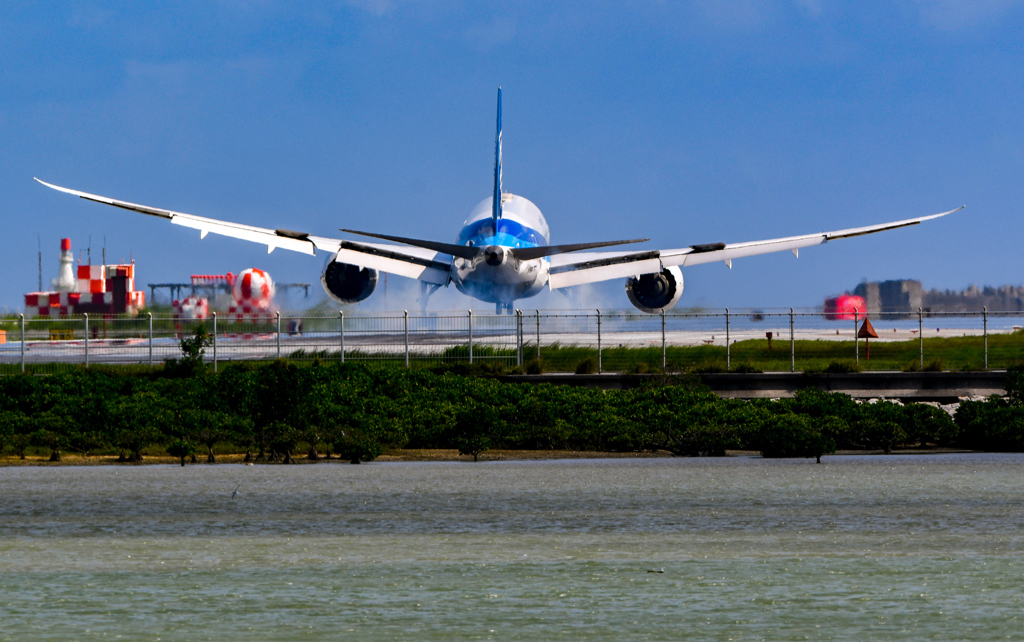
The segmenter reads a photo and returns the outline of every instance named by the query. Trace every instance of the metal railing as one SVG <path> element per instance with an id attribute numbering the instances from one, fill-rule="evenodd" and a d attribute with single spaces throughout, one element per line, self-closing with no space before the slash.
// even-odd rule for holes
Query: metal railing
<path id="1" fill-rule="evenodd" d="M 392 362 L 406 366 L 459 362 L 530 366 L 547 371 L 620 372 L 703 370 L 813 371 L 839 367 L 844 363 L 858 369 L 1000 369 L 1024 360 L 1024 312 L 987 311 L 874 313 L 868 316 L 878 338 L 856 338 L 865 318 L 859 311 L 846 318 L 829 317 L 819 310 L 680 310 L 652 315 L 630 310 L 518 311 L 509 316 L 467 311 L 436 313 L 354 313 L 348 310 L 324 317 L 280 313 L 259 321 L 242 321 L 215 315 L 201 321 L 149 315 L 135 317 L 83 316 L 56 319 L 13 317 L 0 320 L 0 375 L 21 372 L 49 373 L 99 364 L 152 365 L 181 356 L 181 341 L 202 324 L 214 338 L 203 359 L 215 367 L 230 361 L 286 359 L 297 360 Z"/>

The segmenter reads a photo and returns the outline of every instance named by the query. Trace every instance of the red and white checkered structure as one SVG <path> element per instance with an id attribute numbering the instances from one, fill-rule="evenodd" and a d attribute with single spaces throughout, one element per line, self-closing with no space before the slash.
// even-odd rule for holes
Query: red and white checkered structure
<path id="1" fill-rule="evenodd" d="M 76 291 L 31 292 L 25 295 L 25 313 L 28 318 L 40 317 L 51 318 L 75 314 L 135 314 L 145 306 L 145 292 L 134 290 L 135 264 L 122 265 L 77 265 L 77 280 L 64 286 L 68 289 L 75 287 Z M 70 262 L 70 239 L 62 239 L 62 266 Z"/>
<path id="2" fill-rule="evenodd" d="M 89 293 L 69 292 L 35 292 L 25 294 L 25 313 L 27 318 L 41 317 L 50 318 L 84 313 L 95 314 L 134 314 L 145 305 L 145 292 L 141 291 L 127 292 L 124 305 L 117 305 L 114 292 Z"/>
<path id="3" fill-rule="evenodd" d="M 246 304 L 231 305 L 224 317 L 229 321 L 251 321 L 256 322 L 263 321 L 267 321 L 276 317 L 276 312 L 269 307 L 257 307 Z"/>
<path id="4" fill-rule="evenodd" d="M 80 293 L 56 292 L 34 292 L 25 295 L 25 312 L 26 318 L 42 317 L 47 318 L 54 318 L 71 314 L 74 307 L 79 301 Z"/>
<path id="5" fill-rule="evenodd" d="M 77 288 L 79 293 L 106 293 L 106 273 L 105 266 L 101 265 L 79 265 L 77 271 Z"/>
<path id="6" fill-rule="evenodd" d="M 219 313 L 218 318 L 226 322 L 266 322 L 276 318 L 276 308 L 273 301 L 275 290 L 273 282 L 269 274 L 257 268 L 249 268 L 236 275 L 229 273 L 222 275 L 191 275 L 192 286 L 200 286 L 226 284 L 231 288 L 233 302 L 226 313 Z M 210 318 L 209 300 L 192 295 L 174 303 L 176 319 L 201 319 Z"/>
<path id="7" fill-rule="evenodd" d="M 177 319 L 205 319 L 209 317 L 209 302 L 207 298 L 191 295 L 181 300 L 174 300 L 172 304 L 174 308 L 174 317 Z"/>

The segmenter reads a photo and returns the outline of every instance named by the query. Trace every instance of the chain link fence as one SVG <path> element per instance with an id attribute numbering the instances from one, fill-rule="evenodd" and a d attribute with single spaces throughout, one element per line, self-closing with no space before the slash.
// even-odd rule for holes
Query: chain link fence
<path id="1" fill-rule="evenodd" d="M 778 371 L 907 370 L 964 370 L 1001 369 L 1024 360 L 1024 313 L 991 311 L 874 313 L 868 319 L 874 333 L 866 332 L 863 315 L 829 316 L 820 311 L 772 310 L 670 311 L 655 315 L 619 310 L 518 310 L 512 315 L 484 314 L 472 311 L 437 313 L 339 313 L 335 316 L 276 315 L 260 321 L 239 321 L 215 316 L 201 321 L 146 315 L 131 318 L 82 316 L 57 319 L 10 317 L 0 320 L 0 374 L 27 372 L 44 374 L 99 364 L 156 365 L 181 355 L 181 339 L 192 335 L 200 324 L 214 337 L 203 358 L 215 368 L 239 360 L 356 361 L 391 362 L 411 367 L 444 363 L 492 363 L 539 372 Z"/>

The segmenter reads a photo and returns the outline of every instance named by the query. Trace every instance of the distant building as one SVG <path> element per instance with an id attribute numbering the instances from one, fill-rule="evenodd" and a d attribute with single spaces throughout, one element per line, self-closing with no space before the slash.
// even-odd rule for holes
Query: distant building
<path id="1" fill-rule="evenodd" d="M 973 285 L 963 290 L 958 291 L 944 290 L 930 290 L 925 292 L 923 299 L 923 307 L 926 311 L 957 312 L 976 311 L 986 307 L 991 311 L 1024 311 L 1024 286 L 1002 286 L 998 287 L 986 286 L 982 288 Z"/>
<path id="2" fill-rule="evenodd" d="M 863 282 L 853 289 L 853 294 L 864 299 L 868 314 L 887 313 L 907 313 L 916 312 L 923 304 L 923 289 L 920 281 L 912 280 L 890 280 L 881 282 Z"/>
<path id="3" fill-rule="evenodd" d="M 958 312 L 979 311 L 985 306 L 991 311 L 1024 312 L 1024 286 L 978 287 L 973 285 L 963 290 L 924 290 L 920 281 L 905 279 L 879 282 L 861 282 L 853 290 L 851 295 L 862 298 L 868 314 L 916 314 L 919 307 L 926 312 Z M 825 300 L 825 313 L 835 310 L 838 297 Z"/>

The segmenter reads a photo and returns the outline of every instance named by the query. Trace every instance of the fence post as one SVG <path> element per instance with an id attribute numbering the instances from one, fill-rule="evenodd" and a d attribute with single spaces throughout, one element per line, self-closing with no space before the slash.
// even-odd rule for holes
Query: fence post
<path id="1" fill-rule="evenodd" d="M 213 341 L 212 345 L 213 349 L 213 363 L 214 371 L 216 374 L 218 370 L 217 347 L 217 313 L 213 311 L 212 316 Z"/>
<path id="2" fill-rule="evenodd" d="M 918 308 L 919 322 L 919 364 L 922 370 L 924 366 L 923 361 L 924 357 L 923 348 L 923 313 L 921 307 Z"/>
<path id="3" fill-rule="evenodd" d="M 983 306 L 983 326 L 984 348 L 984 369 L 987 370 L 988 368 L 988 358 L 987 315 L 987 306 Z"/>
<path id="4" fill-rule="evenodd" d="M 404 329 L 405 351 L 405 367 L 409 368 L 410 364 L 409 345 L 409 339 L 408 310 L 404 310 Z"/>
<path id="5" fill-rule="evenodd" d="M 276 357 L 279 359 L 281 358 L 281 315 L 280 311 L 276 311 L 276 347 L 277 353 Z"/>
<path id="6" fill-rule="evenodd" d="M 21 360 L 21 372 L 25 374 L 25 364 L 26 342 L 25 314 L 20 314 L 21 346 L 20 348 L 21 352 L 20 356 Z"/>
<path id="7" fill-rule="evenodd" d="M 601 330 L 601 312 L 599 308 L 597 311 L 597 341 L 598 363 L 598 373 L 601 374 L 603 370 L 602 365 L 602 353 Z"/>
<path id="8" fill-rule="evenodd" d="M 468 328 L 469 350 L 469 363 L 472 364 L 473 362 L 473 335 L 472 312 L 471 308 L 468 312 Z"/>
<path id="9" fill-rule="evenodd" d="M 518 309 L 516 310 L 517 354 L 517 367 L 522 367 L 523 340 L 522 311 Z"/>
<path id="10" fill-rule="evenodd" d="M 859 349 L 858 326 L 858 308 L 854 307 L 854 328 L 855 350 L 855 363 L 859 363 Z"/>
<path id="11" fill-rule="evenodd" d="M 85 363 L 85 367 L 88 368 L 89 366 L 89 325 L 88 312 L 83 315 L 84 319 L 85 341 L 84 346 L 85 350 L 84 357 Z"/>
<path id="12" fill-rule="evenodd" d="M 791 350 L 791 372 L 795 372 L 795 346 L 794 323 L 794 310 L 792 307 L 790 310 L 790 328 Z"/>
<path id="13" fill-rule="evenodd" d="M 345 344 L 344 321 L 344 310 L 339 311 L 340 319 L 340 359 L 341 363 L 345 363 Z"/>
<path id="14" fill-rule="evenodd" d="M 662 371 L 665 372 L 667 366 L 666 343 L 666 318 L 665 311 L 663 308 L 660 312 L 661 318 L 661 331 L 662 363 Z"/>
<path id="15" fill-rule="evenodd" d="M 539 309 L 534 312 L 536 312 L 536 338 L 537 342 L 536 347 L 536 357 L 539 362 L 541 358 L 540 341 L 541 343 L 540 334 L 540 318 Z"/>
<path id="16" fill-rule="evenodd" d="M 727 371 L 731 370 L 731 352 L 730 329 L 730 312 L 728 308 L 726 308 L 725 313 L 726 335 L 726 359 Z"/>

